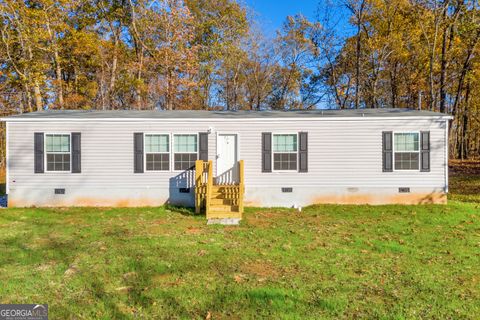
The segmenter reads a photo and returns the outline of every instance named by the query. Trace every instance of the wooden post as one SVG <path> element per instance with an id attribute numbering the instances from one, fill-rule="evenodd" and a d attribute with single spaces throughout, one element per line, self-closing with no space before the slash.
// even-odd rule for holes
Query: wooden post
<path id="1" fill-rule="evenodd" d="M 239 212 L 242 216 L 244 210 L 244 206 L 243 202 L 245 185 L 244 180 L 244 160 L 240 160 L 239 163 L 239 193 L 238 197 L 239 201 L 238 206 L 239 204 Z"/>
<path id="2" fill-rule="evenodd" d="M 210 210 L 210 205 L 212 193 L 213 183 L 213 169 L 212 160 L 209 160 L 208 163 L 208 170 L 207 181 L 206 200 L 206 212 L 207 220 Z"/>
<path id="3" fill-rule="evenodd" d="M 196 214 L 199 214 L 201 209 L 202 199 L 201 194 L 202 190 L 202 185 L 203 165 L 203 161 L 201 160 L 196 160 L 195 165 L 195 210 Z"/>

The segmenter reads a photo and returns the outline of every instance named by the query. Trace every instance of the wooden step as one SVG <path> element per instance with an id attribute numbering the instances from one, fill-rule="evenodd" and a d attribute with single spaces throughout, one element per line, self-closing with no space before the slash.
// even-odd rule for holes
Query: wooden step
<path id="1" fill-rule="evenodd" d="M 239 198 L 239 196 L 237 195 L 223 194 L 219 193 L 221 194 L 212 194 L 210 199 L 214 199 L 229 200 L 235 200 Z"/>
<path id="2" fill-rule="evenodd" d="M 221 205 L 232 205 L 233 203 L 233 199 L 227 199 L 223 197 L 220 197 L 216 198 L 212 198 L 210 203 L 212 206 Z"/>
<path id="3" fill-rule="evenodd" d="M 210 207 L 210 211 L 215 212 L 228 212 L 239 211 L 238 206 L 232 205 L 211 205 Z"/>
<path id="4" fill-rule="evenodd" d="M 239 186 L 237 185 L 215 185 L 213 186 L 212 187 L 212 192 L 229 192 L 227 191 L 237 192 L 239 188 Z"/>
<path id="5" fill-rule="evenodd" d="M 219 211 L 217 212 L 211 212 L 207 213 L 207 219 L 212 219 L 231 218 L 242 218 L 242 215 L 238 212 L 227 211 L 223 212 Z"/>
<path id="6" fill-rule="evenodd" d="M 227 211 L 231 211 L 231 207 L 233 206 L 227 205 L 211 205 L 210 207 L 210 211 L 217 211 L 215 212 L 222 211 L 220 212 Z"/>

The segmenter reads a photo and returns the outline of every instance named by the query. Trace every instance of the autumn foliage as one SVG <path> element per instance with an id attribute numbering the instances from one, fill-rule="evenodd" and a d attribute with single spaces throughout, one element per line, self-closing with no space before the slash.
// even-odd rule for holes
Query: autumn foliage
<path id="1" fill-rule="evenodd" d="M 416 108 L 445 112 L 455 116 L 451 126 L 451 155 L 458 158 L 478 157 L 480 150 L 479 119 L 480 97 L 480 11 L 478 1 L 378 0 L 319 1 L 317 17 L 314 22 L 300 15 L 289 16 L 275 35 L 264 35 L 254 13 L 239 0 L 31 0 L 27 1 L 3 0 L 0 4 L 1 29 L 0 50 L 0 106 L 2 114 L 26 112 L 49 109 L 168 109 L 211 109 L 245 110 L 335 108 Z M 348 12 L 349 31 L 341 29 L 341 12 Z"/>

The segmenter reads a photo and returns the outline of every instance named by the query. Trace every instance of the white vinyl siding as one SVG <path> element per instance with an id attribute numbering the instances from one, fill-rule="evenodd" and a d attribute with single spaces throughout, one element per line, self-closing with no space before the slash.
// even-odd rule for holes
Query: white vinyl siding
<path id="1" fill-rule="evenodd" d="M 286 196 L 280 192 L 282 187 L 292 187 L 294 191 L 290 197 L 298 197 L 300 189 L 319 195 L 358 189 L 359 192 L 398 194 L 398 187 L 409 187 L 412 191 L 419 190 L 426 193 L 446 189 L 446 121 L 435 119 L 369 119 L 362 118 L 339 120 L 316 119 L 300 121 L 293 119 L 228 121 L 221 119 L 213 119 L 209 122 L 186 118 L 184 122 L 167 120 L 123 121 L 41 121 L 9 122 L 9 185 L 13 201 L 29 199 L 33 203 L 40 203 L 45 194 L 53 194 L 53 188 L 66 188 L 66 198 L 74 191 L 77 198 L 90 192 L 102 196 L 108 189 L 108 196 L 124 199 L 136 196 L 143 199 L 143 195 L 151 192 L 158 200 L 169 201 L 176 195 L 171 193 L 181 187 L 192 188 L 194 183 L 194 175 L 178 171 L 147 171 L 140 175 L 133 172 L 133 132 L 171 133 L 171 151 L 173 163 L 174 135 L 181 134 L 195 135 L 199 132 L 206 132 L 210 126 L 217 132 L 236 132 L 239 136 L 238 152 L 245 165 L 246 202 L 251 201 L 252 205 L 262 205 L 266 203 L 262 199 L 269 197 L 271 206 L 283 203 Z M 82 132 L 82 172 L 76 175 L 34 174 L 34 132 L 44 132 L 48 129 L 58 132 Z M 382 131 L 405 132 L 429 131 L 432 148 L 430 152 L 431 167 L 429 173 L 416 170 L 397 170 L 387 174 L 382 171 Z M 279 128 L 287 132 L 308 131 L 308 174 L 295 171 L 283 171 L 270 174 L 261 174 L 262 152 L 261 148 L 262 132 L 280 133 Z M 213 163 L 213 172 L 216 172 L 216 133 L 208 134 L 208 157 Z M 305 203 L 315 202 L 313 195 Z M 262 190 L 257 194 L 252 194 L 253 190 Z"/>

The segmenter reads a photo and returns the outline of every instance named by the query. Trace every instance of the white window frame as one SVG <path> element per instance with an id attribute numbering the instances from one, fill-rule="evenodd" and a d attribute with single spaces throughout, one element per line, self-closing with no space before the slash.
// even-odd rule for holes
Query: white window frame
<path id="1" fill-rule="evenodd" d="M 184 152 L 175 152 L 175 142 L 174 140 L 176 135 L 194 135 L 196 136 L 197 146 L 197 153 L 196 151 L 197 157 L 197 161 L 199 158 L 199 152 L 200 154 L 199 146 L 200 142 L 199 141 L 199 134 L 198 132 L 182 133 L 184 132 L 180 133 L 172 133 L 172 141 L 171 139 L 172 145 L 172 172 L 184 172 L 187 170 L 175 170 L 175 154 L 180 153 L 186 153 Z M 190 153 L 193 154 L 193 153 L 194 152 Z"/>
<path id="2" fill-rule="evenodd" d="M 392 159 L 392 163 L 393 171 L 403 172 L 408 171 L 406 172 L 411 172 L 420 171 L 420 160 L 421 142 L 421 138 L 420 131 L 393 131 L 392 135 L 392 150 L 393 154 Z M 397 151 L 395 147 L 395 135 L 398 134 L 410 134 L 415 132 L 418 136 L 418 151 Z M 395 153 L 416 153 L 414 152 L 418 153 L 418 169 L 396 169 L 395 162 Z"/>
<path id="3" fill-rule="evenodd" d="M 146 132 L 148 133 L 143 133 L 143 154 L 144 168 L 144 172 L 171 172 L 172 170 L 172 145 L 173 147 L 172 140 L 172 134 L 170 133 Z M 168 151 L 169 157 L 169 166 L 168 170 L 147 170 L 147 159 L 146 154 L 147 156 L 146 147 L 146 136 L 148 135 L 165 135 L 169 137 L 169 153 Z M 164 152 L 147 152 L 150 154 L 167 154 Z"/>
<path id="4" fill-rule="evenodd" d="M 299 165 L 298 161 L 299 143 L 299 133 L 297 132 L 272 132 L 272 137 L 271 146 L 272 150 L 271 163 L 272 172 L 274 172 L 283 173 L 281 172 L 287 173 L 298 172 Z M 274 157 L 275 153 L 291 153 L 293 154 L 294 152 L 275 152 L 274 149 L 274 136 L 276 136 L 277 135 L 296 135 L 297 138 L 296 143 L 296 151 L 295 151 L 297 161 L 296 168 L 297 169 L 285 170 L 275 170 L 274 167 Z"/>
<path id="5" fill-rule="evenodd" d="M 58 174 L 63 174 L 72 173 L 72 143 L 71 132 L 49 132 L 44 134 L 44 171 L 49 173 Z M 70 155 L 70 169 L 69 171 L 65 170 L 66 171 L 48 170 L 47 154 L 67 154 L 67 152 L 47 152 L 47 143 L 46 139 L 47 135 L 68 135 L 69 137 L 69 150 L 68 154 Z"/>

